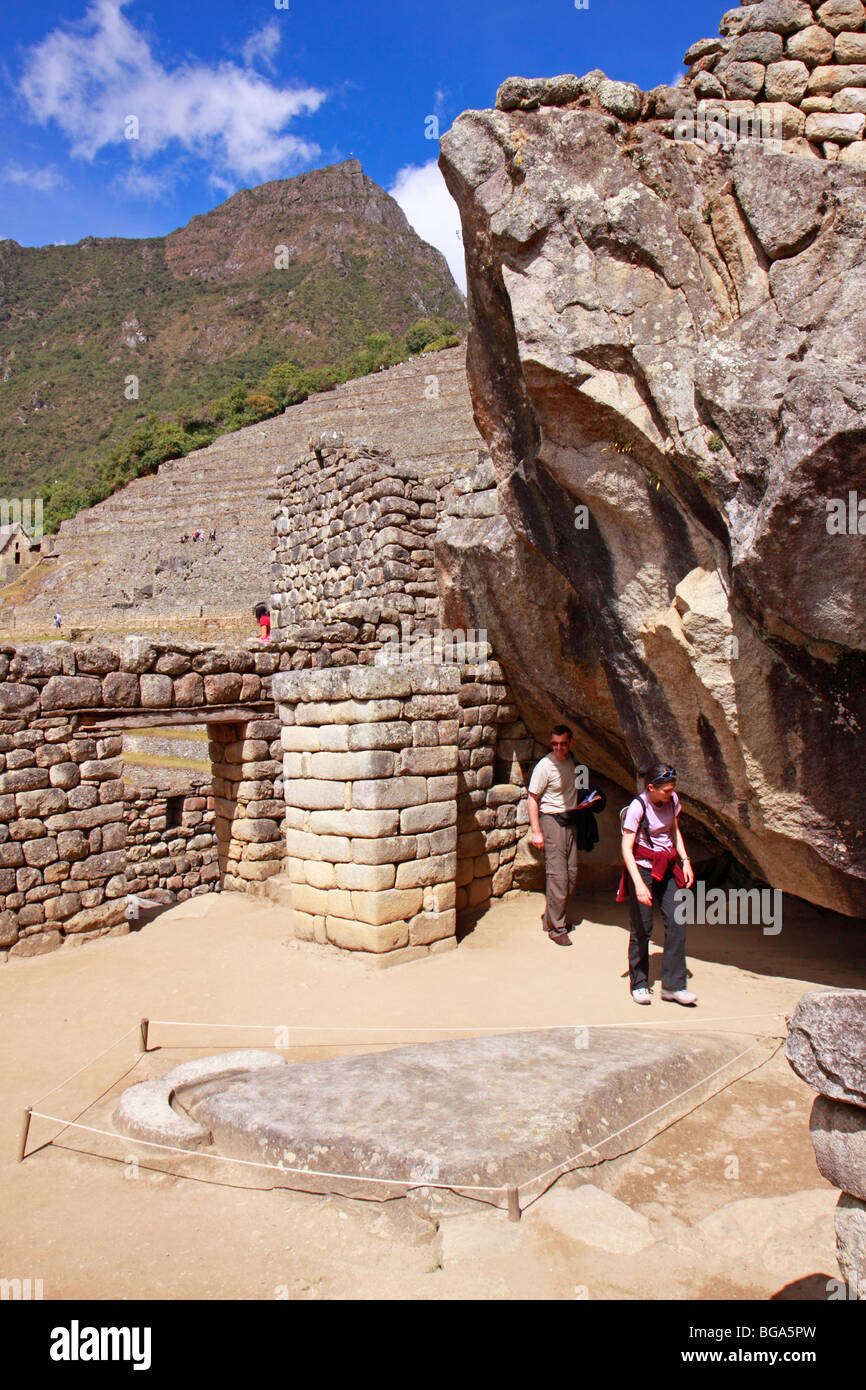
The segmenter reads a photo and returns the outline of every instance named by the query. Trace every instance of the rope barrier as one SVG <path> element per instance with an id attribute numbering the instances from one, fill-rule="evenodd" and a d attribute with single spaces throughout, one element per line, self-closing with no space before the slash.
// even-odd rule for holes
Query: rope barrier
<path id="1" fill-rule="evenodd" d="M 533 1187 L 573 1170 L 582 1158 L 590 1154 L 597 1154 L 602 1147 L 681 1100 L 739 1062 L 763 1043 L 755 1042 L 704 1077 L 620 1129 L 546 1170 L 516 1185 L 480 1185 L 447 1183 L 403 1177 L 366 1177 L 362 1175 L 292 1167 L 194 1150 L 126 1136 L 75 1121 L 69 1121 L 29 1107 L 26 1112 L 27 1122 L 21 1149 L 21 1158 L 25 1157 L 27 1133 L 30 1119 L 38 1117 L 61 1126 L 61 1134 L 69 1129 L 76 1129 L 120 1142 L 124 1140 L 158 1150 L 211 1159 L 290 1175 L 376 1186 L 398 1186 L 407 1192 L 420 1189 L 438 1189 L 477 1195 L 483 1193 L 507 1196 L 508 1213 L 518 1220 L 520 1212 L 520 1197 Z M 246 1027 L 264 1028 L 270 1025 L 228 1025 L 176 1023 L 170 1026 Z M 92 1061 L 98 1060 L 135 1030 L 136 1024 Z M 731 1020 L 753 1017 L 780 1017 L 784 1013 L 729 1016 Z M 556 1030 L 571 1029 L 578 1026 L 614 1027 L 618 1025 L 554 1025 Z M 464 1031 L 490 1031 L 484 1025 Z M 68 1082 L 64 1082 L 45 1094 L 50 1096 Z M 334 1030 L 339 1025 L 325 1025 L 321 1031 Z M 66 1080 L 70 1080 L 85 1070 L 88 1063 Z M 416 1031 L 443 1031 L 443 1029 L 422 1028 Z M 533 1028 L 516 1031 L 548 1031 Z M 168 1021 L 148 1020 L 162 1023 L 165 1027 Z M 412 1031 L 394 1029 L 380 1031 Z M 314 1025 L 302 1025 L 308 1030 Z M 358 1031 L 378 1031 L 373 1028 Z M 769 1055 L 775 1055 L 778 1045 Z"/>
<path id="2" fill-rule="evenodd" d="M 685 1023 L 686 1018 L 669 1018 L 657 1021 L 648 1020 L 601 1023 L 590 1022 L 554 1025 L 547 1024 L 510 1026 L 506 1024 L 486 1025 L 464 1025 L 459 1023 L 431 1026 L 405 1025 L 401 1027 L 322 1024 L 255 1024 L 178 1021 L 149 1019 L 149 1024 L 176 1027 L 278 1031 L 287 1029 L 291 1032 L 308 1031 L 352 1031 L 358 1033 L 408 1033 L 454 1031 L 467 1032 L 500 1032 L 569 1031 L 579 1028 L 592 1028 L 596 1029 L 657 1027 Z M 703 1017 L 696 1015 L 688 1021 L 701 1024 L 734 1021 L 749 1019 L 788 1017 L 785 1010 L 736 1015 Z"/>
<path id="3" fill-rule="evenodd" d="M 136 1024 L 128 1030 L 112 1044 L 80 1067 L 63 1081 L 39 1097 L 33 1104 L 38 1105 L 46 1098 L 62 1088 L 116 1047 L 121 1042 L 132 1033 L 139 1030 L 140 1025 Z"/>
<path id="4" fill-rule="evenodd" d="M 601 1144 L 606 1143 L 646 1120 L 711 1080 L 760 1045 L 754 1042 L 751 1046 L 700 1080 L 639 1118 L 602 1140 Z M 563 1172 L 568 1170 L 559 1164 L 527 1181 L 525 1185 L 540 1182 L 561 1168 Z M 562 1160 L 563 1164 L 570 1165 L 577 1159 L 597 1150 L 598 1145 L 593 1145 L 567 1160 Z M 774 1055 L 777 1048 L 770 1055 Z"/>
<path id="5" fill-rule="evenodd" d="M 363 1183 L 406 1187 L 410 1190 L 418 1188 L 442 1188 L 447 1190 L 498 1193 L 506 1193 L 509 1189 L 506 1185 L 490 1186 L 467 1184 L 441 1183 L 413 1178 L 374 1178 L 353 1174 L 338 1173 L 272 1164 L 178 1147 L 136 1138 L 48 1115 L 31 1109 L 31 1116 L 58 1123 L 65 1128 L 76 1128 L 120 1142 L 140 1144 L 166 1151 L 265 1169 L 283 1174 L 298 1174 L 303 1176 L 332 1179 Z"/>

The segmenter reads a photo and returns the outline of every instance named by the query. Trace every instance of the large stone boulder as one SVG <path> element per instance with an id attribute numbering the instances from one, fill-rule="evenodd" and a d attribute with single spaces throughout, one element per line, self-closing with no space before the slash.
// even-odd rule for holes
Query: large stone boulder
<path id="1" fill-rule="evenodd" d="M 467 367 L 477 423 L 492 453 L 502 516 L 448 519 L 436 543 L 445 625 L 485 627 L 533 733 L 564 717 L 579 730 L 575 755 L 626 788 L 651 754 L 675 762 L 684 807 L 755 875 L 783 891 L 855 916 L 866 911 L 863 758 L 866 553 L 857 502 L 866 454 L 866 273 L 863 268 L 864 171 L 745 143 L 715 149 L 574 106 L 517 111 L 468 111 L 442 136 L 440 165 L 462 216 L 471 322 Z M 799 8 L 788 4 L 779 33 L 799 28 Z"/>
<path id="2" fill-rule="evenodd" d="M 802 996 L 790 1020 L 785 1055 L 796 1074 L 821 1095 L 860 1107 L 866 1107 L 866 991 L 846 989 L 835 991 L 810 991 Z"/>

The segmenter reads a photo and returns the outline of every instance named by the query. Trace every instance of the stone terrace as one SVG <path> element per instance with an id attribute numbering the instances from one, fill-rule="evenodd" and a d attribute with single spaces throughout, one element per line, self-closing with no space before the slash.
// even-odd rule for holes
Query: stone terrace
<path id="1" fill-rule="evenodd" d="M 462 346 L 410 361 L 343 385 L 288 409 L 283 415 L 219 438 L 212 446 L 163 465 L 155 475 L 137 480 L 101 503 L 63 524 L 55 544 L 56 556 L 40 565 L 41 583 L 9 610 L 0 609 L 0 628 L 14 616 L 14 632 L 45 631 L 57 609 L 68 627 L 79 624 L 98 630 L 140 628 L 144 619 L 194 619 L 200 614 L 236 615 L 252 624 L 251 605 L 268 597 L 273 504 L 267 497 L 278 469 L 308 453 L 308 439 L 330 429 L 385 445 L 421 477 L 470 470 L 485 446 L 474 425 L 465 372 L 465 350 Z M 217 542 L 179 543 L 182 532 L 216 529 Z"/>

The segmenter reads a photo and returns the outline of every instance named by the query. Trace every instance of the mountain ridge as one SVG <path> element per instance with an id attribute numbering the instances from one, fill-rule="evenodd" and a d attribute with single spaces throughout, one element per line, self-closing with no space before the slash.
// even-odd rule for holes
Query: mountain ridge
<path id="1" fill-rule="evenodd" d="M 372 334 L 400 335 L 421 318 L 445 318 L 465 324 L 465 306 L 442 255 L 413 231 L 398 204 L 353 159 L 235 193 L 221 204 L 163 236 L 142 238 L 86 237 L 71 246 L 23 247 L 8 239 L 0 243 L 0 453 L 5 493 L 51 495 L 93 483 L 98 461 L 148 417 L 199 411 L 211 397 L 258 380 L 272 367 L 287 360 L 305 368 L 341 364 Z"/>

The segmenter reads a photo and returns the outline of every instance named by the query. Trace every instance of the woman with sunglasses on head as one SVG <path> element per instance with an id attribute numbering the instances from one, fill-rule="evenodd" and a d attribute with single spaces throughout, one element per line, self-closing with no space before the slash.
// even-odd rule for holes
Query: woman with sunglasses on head
<path id="1" fill-rule="evenodd" d="M 656 762 L 642 773 L 646 793 L 634 798 L 624 813 L 622 824 L 622 853 L 630 888 L 630 918 L 629 969 L 632 998 L 637 1004 L 651 1004 L 649 981 L 649 944 L 652 936 L 654 903 L 659 902 L 665 929 L 665 939 L 662 963 L 661 1000 L 692 1006 L 697 1003 L 697 996 L 686 989 L 685 923 L 677 920 L 675 895 L 677 888 L 692 888 L 694 876 L 679 827 L 680 802 L 675 790 L 676 769 L 666 764 Z"/>

